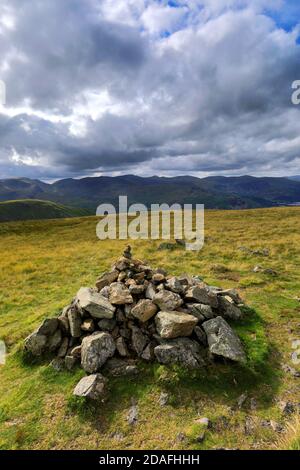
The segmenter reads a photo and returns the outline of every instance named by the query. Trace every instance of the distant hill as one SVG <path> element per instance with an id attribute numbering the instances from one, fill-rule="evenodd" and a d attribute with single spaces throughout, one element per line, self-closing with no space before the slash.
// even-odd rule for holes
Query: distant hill
<path id="1" fill-rule="evenodd" d="M 27 199 L 29 200 L 19 200 L 3 202 L 0 203 L 0 222 L 4 222 L 22 220 L 47 219 L 78 217 L 88 215 L 88 211 L 83 209 L 72 208 L 51 202 L 52 201 L 46 201 Z"/>
<path id="2" fill-rule="evenodd" d="M 0 180 L 0 201 L 24 199 L 34 199 L 50 201 L 68 206 L 87 209 L 90 213 L 95 213 L 97 206 L 102 203 L 111 203 L 117 206 L 119 195 L 128 195 L 128 204 L 137 203 L 143 203 L 149 206 L 153 203 L 205 204 L 206 208 L 217 209 L 236 209 L 269 207 L 300 202 L 300 181 L 295 181 L 288 178 L 258 178 L 250 176 L 232 177 L 210 177 L 201 179 L 190 176 L 182 176 L 170 178 L 156 176 L 145 178 L 132 175 L 127 175 L 116 177 L 94 177 L 78 179 L 64 179 L 51 184 L 25 178 Z"/>

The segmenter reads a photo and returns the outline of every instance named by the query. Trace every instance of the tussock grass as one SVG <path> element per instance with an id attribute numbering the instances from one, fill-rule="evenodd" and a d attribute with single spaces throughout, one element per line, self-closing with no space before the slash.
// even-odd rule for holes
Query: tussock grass
<path id="1" fill-rule="evenodd" d="M 96 236 L 96 219 L 92 217 L 43 221 L 32 221 L 0 224 L 1 270 L 0 313 L 0 338 L 5 340 L 9 352 L 6 366 L 0 366 L 0 449 L 130 449 L 134 448 L 167 449 L 231 447 L 244 449 L 253 448 L 273 448 L 278 436 L 274 431 L 260 426 L 261 420 L 274 419 L 286 426 L 287 422 L 281 414 L 277 404 L 278 399 L 297 400 L 296 379 L 282 372 L 281 364 L 290 362 L 291 341 L 300 337 L 299 321 L 300 273 L 300 208 L 282 208 L 240 211 L 206 211 L 206 244 L 200 252 L 188 252 L 179 248 L 171 251 L 158 249 L 161 241 L 138 240 L 131 243 L 136 257 L 145 259 L 154 266 L 165 266 L 171 274 L 186 272 L 203 277 L 206 282 L 226 288 L 236 287 L 249 307 L 243 320 L 232 325 L 241 337 L 247 351 L 248 361 L 245 367 L 221 363 L 192 374 L 179 368 L 165 368 L 156 364 L 150 365 L 142 364 L 139 376 L 133 380 L 119 378 L 110 380 L 111 391 L 107 402 L 95 404 L 72 398 L 72 390 L 84 373 L 79 367 L 72 373 L 66 371 L 58 373 L 51 368 L 47 359 L 30 362 L 22 353 L 22 341 L 44 318 L 57 314 L 69 302 L 80 287 L 92 285 L 101 272 L 107 270 L 126 245 L 126 241 L 99 241 Z M 177 435 L 192 426 L 196 417 L 207 416 L 213 423 L 203 443 L 194 444 L 193 439 L 179 440 Z M 139 422 L 131 428 L 127 423 L 126 417 L 133 397 L 137 400 L 139 411 Z M 271 251 L 269 257 L 254 256 L 239 250 L 240 245 L 255 249 L 267 248 Z M 251 272 L 256 264 L 277 270 L 277 277 Z M 161 391 L 167 391 L 170 397 L 167 406 L 162 408 L 157 404 Z M 287 432 L 282 447 L 295 447 L 295 434 Z M 245 434 L 245 419 L 250 416 L 256 424 L 252 434 Z M 242 409 L 236 408 L 237 399 L 244 392 L 249 397 Z M 255 410 L 250 409 L 250 397 L 258 402 Z"/>

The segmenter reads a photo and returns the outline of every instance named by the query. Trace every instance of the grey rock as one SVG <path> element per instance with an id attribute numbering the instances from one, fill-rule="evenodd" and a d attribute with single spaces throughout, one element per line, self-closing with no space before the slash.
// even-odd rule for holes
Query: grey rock
<path id="1" fill-rule="evenodd" d="M 194 329 L 194 331 L 200 344 L 204 346 L 207 346 L 207 338 L 206 334 L 203 329 L 199 326 L 196 326 Z"/>
<path id="2" fill-rule="evenodd" d="M 221 316 L 207 321 L 202 324 L 202 326 L 207 336 L 208 343 L 210 352 L 217 356 L 221 356 L 230 360 L 243 363 L 246 362 L 246 356 L 244 351 L 242 345 L 241 341 L 228 324 Z"/>
<path id="3" fill-rule="evenodd" d="M 129 354 L 126 343 L 123 337 L 119 337 L 116 341 L 116 347 L 119 354 L 123 357 L 127 357 Z"/>
<path id="4" fill-rule="evenodd" d="M 141 356 L 146 346 L 149 341 L 147 337 L 142 332 L 139 328 L 135 327 L 132 328 L 132 333 L 131 342 L 133 350 L 135 351 L 138 356 Z"/>
<path id="5" fill-rule="evenodd" d="M 237 320 L 241 318 L 242 318 L 242 313 L 240 309 L 236 306 L 231 298 L 226 296 L 219 296 L 219 309 L 222 313 L 222 317 Z"/>
<path id="6" fill-rule="evenodd" d="M 135 425 L 137 423 L 138 419 L 138 409 L 137 405 L 133 405 L 129 410 L 127 417 L 127 420 L 130 425 Z"/>
<path id="7" fill-rule="evenodd" d="M 161 392 L 159 399 L 159 405 L 162 407 L 166 406 L 168 404 L 169 398 L 169 394 L 165 392 Z"/>
<path id="8" fill-rule="evenodd" d="M 56 318 L 48 318 L 50 319 L 45 319 L 41 325 L 40 325 L 36 331 L 37 334 L 41 335 L 50 336 L 54 334 L 57 329 L 59 325 L 58 319 Z"/>
<path id="9" fill-rule="evenodd" d="M 107 387 L 107 383 L 108 383 L 107 379 L 98 373 L 98 374 L 89 375 L 89 376 L 82 378 L 75 388 L 73 394 L 76 396 L 89 398 L 93 400 L 96 400 L 106 395 Z"/>
<path id="10" fill-rule="evenodd" d="M 170 340 L 159 345 L 155 347 L 154 352 L 157 359 L 159 363 L 167 365 L 177 364 L 181 364 L 189 369 L 197 369 L 205 365 L 205 361 L 204 360 L 201 353 L 201 349 L 198 343 L 188 338 L 177 338 L 179 339 Z"/>
<path id="11" fill-rule="evenodd" d="M 154 285 L 151 283 L 150 282 L 146 289 L 145 293 L 145 297 L 150 300 L 153 300 L 154 296 L 155 296 L 156 292 Z"/>
<path id="12" fill-rule="evenodd" d="M 47 343 L 47 348 L 50 352 L 54 352 L 60 347 L 62 340 L 62 333 L 60 329 L 56 330 L 54 334 L 49 337 Z"/>
<path id="13" fill-rule="evenodd" d="M 194 286 L 192 287 L 186 292 L 185 299 L 188 302 L 194 302 L 202 304 L 209 305 L 213 308 L 217 308 L 218 306 L 218 300 L 217 295 L 211 292 L 204 286 L 197 285 L 199 286 Z"/>
<path id="14" fill-rule="evenodd" d="M 59 318 L 58 316 L 58 325 L 61 330 L 65 335 L 69 335 L 70 331 L 70 327 L 68 317 L 63 315 L 62 314 Z M 68 311 L 70 310 L 69 308 Z"/>
<path id="15" fill-rule="evenodd" d="M 172 277 L 168 279 L 166 283 L 166 288 L 175 293 L 180 294 L 184 293 L 185 289 L 183 285 L 177 277 Z"/>
<path id="16" fill-rule="evenodd" d="M 81 335 L 81 329 L 82 319 L 79 311 L 75 308 L 74 307 L 69 310 L 68 315 L 68 319 L 70 327 L 70 332 L 72 337 L 75 338 L 79 338 Z"/>
<path id="17" fill-rule="evenodd" d="M 131 315 L 136 318 L 140 321 L 142 322 L 146 322 L 156 314 L 158 309 L 157 307 L 151 300 L 147 299 L 141 299 L 131 310 Z"/>
<path id="18" fill-rule="evenodd" d="M 143 294 L 144 291 L 146 286 L 142 284 L 142 285 L 135 284 L 131 284 L 129 287 L 129 290 L 130 294 L 135 295 L 139 295 Z"/>
<path id="19" fill-rule="evenodd" d="M 115 305 L 119 305 L 132 304 L 133 302 L 133 298 L 129 291 L 129 289 L 123 284 L 119 282 L 115 282 L 110 285 L 110 289 L 109 300 L 111 304 Z"/>
<path id="20" fill-rule="evenodd" d="M 294 403 L 293 403 L 289 401 L 280 401 L 279 404 L 280 409 L 282 412 L 283 413 L 289 415 L 289 414 L 293 414 L 295 411 L 295 407 Z"/>
<path id="21" fill-rule="evenodd" d="M 81 364 L 84 370 L 89 373 L 93 373 L 97 371 L 104 365 L 108 358 L 112 357 L 115 352 L 115 343 L 112 337 L 109 333 L 102 332 L 98 333 L 97 332 L 83 339 L 82 343 L 81 358 Z"/>
<path id="22" fill-rule="evenodd" d="M 114 267 L 119 271 L 123 271 L 129 268 L 130 266 L 131 260 L 123 256 L 118 259 Z"/>
<path id="23" fill-rule="evenodd" d="M 105 287 L 116 281 L 119 275 L 119 271 L 115 270 L 114 271 L 108 272 L 106 272 L 100 276 L 96 282 L 96 288 L 100 291 Z"/>
<path id="24" fill-rule="evenodd" d="M 62 341 L 59 349 L 58 352 L 57 356 L 60 358 L 64 358 L 66 356 L 69 346 L 69 340 L 66 336 Z"/>
<path id="25" fill-rule="evenodd" d="M 300 376 L 300 371 L 298 371 L 294 368 L 287 364 L 283 364 L 282 367 L 283 371 L 290 374 L 294 377 L 299 378 Z"/>
<path id="26" fill-rule="evenodd" d="M 99 291 L 100 295 L 101 295 L 107 299 L 109 298 L 110 286 L 106 286 Z"/>
<path id="27" fill-rule="evenodd" d="M 242 408 L 248 398 L 248 394 L 247 393 L 243 393 L 242 396 L 241 394 L 237 401 L 237 406 L 240 410 Z"/>
<path id="28" fill-rule="evenodd" d="M 100 330 L 109 331 L 113 331 L 116 326 L 116 321 L 113 319 L 103 319 L 98 322 L 98 327 L 99 325 Z"/>
<path id="29" fill-rule="evenodd" d="M 161 309 L 159 310 L 170 311 L 175 310 L 182 305 L 183 301 L 179 295 L 170 291 L 164 290 L 159 291 L 161 292 L 156 293 L 153 299 L 153 302 Z"/>
<path id="30" fill-rule="evenodd" d="M 36 331 L 29 336 L 25 339 L 24 346 L 25 350 L 30 353 L 34 356 L 40 356 L 45 352 L 47 343 L 47 337 L 46 335 L 38 334 Z"/>
<path id="31" fill-rule="evenodd" d="M 154 284 L 160 283 L 165 281 L 165 274 L 161 273 L 155 273 L 154 275 L 153 273 L 152 280 Z"/>
<path id="32" fill-rule="evenodd" d="M 141 353 L 141 358 L 146 361 L 149 362 L 153 360 L 155 358 L 154 349 L 157 345 L 158 344 L 154 341 L 151 341 L 145 348 L 142 354 Z"/>
<path id="33" fill-rule="evenodd" d="M 110 319 L 114 317 L 114 313 L 116 309 L 105 297 L 98 293 L 96 289 L 86 288 L 81 288 L 77 294 L 77 299 L 79 304 L 82 309 L 87 311 L 92 317 L 101 319 L 106 318 Z"/>
<path id="34" fill-rule="evenodd" d="M 172 311 L 161 311 L 156 315 L 155 320 L 156 328 L 159 335 L 163 338 L 174 338 L 186 336 L 190 336 L 198 322 L 197 318 L 191 315 L 180 312 Z"/>
<path id="35" fill-rule="evenodd" d="M 215 315 L 211 307 L 208 305 L 196 303 L 190 303 L 192 304 L 187 304 L 187 308 L 190 314 L 191 314 L 199 319 L 199 321 L 204 321 L 205 319 L 207 320 L 215 317 Z"/>
<path id="36" fill-rule="evenodd" d="M 225 290 L 219 290 L 217 293 L 217 295 L 224 296 L 229 296 L 237 305 L 243 303 L 243 301 L 240 296 L 236 289 L 227 289 Z"/>

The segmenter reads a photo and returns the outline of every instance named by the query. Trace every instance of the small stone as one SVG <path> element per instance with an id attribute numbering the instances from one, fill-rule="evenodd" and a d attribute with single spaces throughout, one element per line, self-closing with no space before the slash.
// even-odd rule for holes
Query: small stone
<path id="1" fill-rule="evenodd" d="M 81 364 L 84 370 L 89 373 L 93 373 L 97 371 L 104 365 L 108 358 L 113 357 L 115 350 L 115 343 L 111 335 L 107 333 L 102 332 L 98 333 L 97 332 L 83 339 L 82 343 L 81 360 Z"/>
<path id="2" fill-rule="evenodd" d="M 107 390 L 107 383 L 108 383 L 107 379 L 98 373 L 99 374 L 94 374 L 83 378 L 77 385 L 74 390 L 73 394 L 76 396 L 89 398 L 93 400 L 97 400 L 105 395 Z"/>
<path id="3" fill-rule="evenodd" d="M 199 319 L 199 321 L 203 321 L 211 319 L 215 317 L 215 313 L 214 315 L 212 308 L 209 305 L 194 303 L 190 304 L 187 304 L 187 308 L 189 313 Z"/>
<path id="4" fill-rule="evenodd" d="M 87 311 L 92 317 L 101 319 L 106 318 L 110 319 L 114 317 L 114 313 L 116 309 L 107 299 L 94 289 L 86 288 L 81 288 L 77 294 L 78 303 L 82 309 Z"/>
<path id="5" fill-rule="evenodd" d="M 221 315 L 225 318 L 227 318 L 237 320 L 241 318 L 242 317 L 242 313 L 239 307 L 236 306 L 233 301 L 230 297 L 218 296 L 219 302 L 219 308 L 222 313 Z"/>
<path id="6" fill-rule="evenodd" d="M 155 358 L 154 349 L 157 345 L 157 343 L 153 341 L 151 341 L 146 347 L 141 355 L 141 358 L 146 361 L 149 362 L 151 361 Z"/>
<path id="7" fill-rule="evenodd" d="M 153 275 L 152 278 L 153 283 L 156 283 L 154 284 L 160 283 L 165 281 L 165 275 L 161 273 L 157 273 Z"/>
<path id="8" fill-rule="evenodd" d="M 146 322 L 156 314 L 158 309 L 157 307 L 151 300 L 147 299 L 141 299 L 131 310 L 131 315 L 136 318 L 140 321 L 142 322 Z"/>
<path id="9" fill-rule="evenodd" d="M 70 355 L 77 359 L 77 360 L 81 360 L 81 352 L 82 348 L 81 346 L 77 346 L 75 347 L 71 350 Z"/>
<path id="10" fill-rule="evenodd" d="M 294 377 L 299 378 L 300 376 L 300 371 L 297 371 L 296 369 L 292 367 L 287 364 L 283 364 L 282 367 L 282 368 L 285 372 L 290 374 Z"/>
<path id="11" fill-rule="evenodd" d="M 205 362 L 201 353 L 201 349 L 198 343 L 188 338 L 176 338 L 178 339 L 169 340 L 155 347 L 154 352 L 157 359 L 160 364 L 170 365 L 179 364 L 183 365 L 188 369 L 198 369 L 204 366 Z"/>
<path id="12" fill-rule="evenodd" d="M 110 285 L 111 283 L 116 281 L 119 275 L 119 271 L 115 270 L 113 271 L 104 273 L 96 282 L 96 288 L 100 291 L 105 287 Z"/>
<path id="13" fill-rule="evenodd" d="M 70 327 L 68 317 L 63 315 L 62 314 L 59 318 L 58 316 L 58 325 L 61 330 L 63 334 L 68 335 L 69 335 L 70 331 Z M 68 312 L 70 309 L 69 307 Z"/>
<path id="14" fill-rule="evenodd" d="M 194 328 L 198 322 L 198 319 L 191 315 L 185 314 L 180 312 L 176 312 L 161 311 L 156 315 L 155 320 L 156 328 L 159 335 L 163 338 L 174 338 L 186 336 L 190 336 L 192 333 Z"/>
<path id="15" fill-rule="evenodd" d="M 214 308 L 218 308 L 218 299 L 216 294 L 214 294 L 207 289 L 203 284 L 203 286 L 199 285 L 200 286 L 196 286 L 192 287 L 186 292 L 185 299 L 188 302 L 196 302 L 202 304 L 209 305 Z"/>
<path id="16" fill-rule="evenodd" d="M 125 376 L 129 377 L 138 375 L 138 369 L 134 361 L 129 359 L 125 359 L 127 360 L 116 358 L 115 357 L 108 360 L 105 366 L 105 371 L 111 376 L 116 377 Z"/>
<path id="17" fill-rule="evenodd" d="M 239 409 L 241 409 L 246 401 L 248 397 L 248 395 L 249 394 L 245 393 L 241 395 L 240 396 L 237 401 L 237 405 Z"/>
<path id="18" fill-rule="evenodd" d="M 233 361 L 239 362 L 243 363 L 246 362 L 246 356 L 244 351 L 242 345 L 241 341 L 228 324 L 223 318 L 219 316 L 214 319 L 209 320 L 203 323 L 202 326 L 207 336 L 208 343 L 210 352 L 215 355 L 224 357 Z"/>
<path id="19" fill-rule="evenodd" d="M 117 350 L 120 355 L 120 356 L 125 357 L 129 355 L 129 354 L 126 343 L 123 337 L 121 337 L 116 340 L 116 346 Z"/>
<path id="20" fill-rule="evenodd" d="M 169 400 L 169 394 L 164 392 L 163 391 L 160 395 L 159 400 L 159 404 L 162 408 L 163 407 L 167 405 Z"/>
<path id="21" fill-rule="evenodd" d="M 69 340 L 66 336 L 65 338 L 63 338 L 62 342 L 58 351 L 57 356 L 60 358 L 64 358 L 66 355 L 68 350 L 69 344 Z"/>
<path id="22" fill-rule="evenodd" d="M 91 333 L 94 332 L 95 328 L 94 322 L 93 319 L 87 319 L 86 321 L 85 319 L 81 326 L 81 330 L 85 332 Z"/>
<path id="23" fill-rule="evenodd" d="M 148 339 L 142 332 L 138 327 L 134 326 L 132 329 L 132 334 L 131 341 L 133 350 L 135 351 L 138 356 L 141 356 L 148 342 Z"/>
<path id="24" fill-rule="evenodd" d="M 137 423 L 138 419 L 138 409 L 137 405 L 133 405 L 129 410 L 127 417 L 127 422 L 128 420 L 129 425 L 135 425 Z"/>
<path id="25" fill-rule="evenodd" d="M 206 334 L 202 328 L 198 326 L 195 326 L 194 331 L 200 344 L 204 346 L 207 346 L 207 338 Z"/>
<path id="26" fill-rule="evenodd" d="M 170 291 L 163 290 L 159 292 L 154 296 L 153 301 L 160 309 L 160 310 L 169 311 L 175 310 L 182 305 L 183 301 L 179 295 Z"/>
<path id="27" fill-rule="evenodd" d="M 146 286 L 142 284 L 142 285 L 135 284 L 131 284 L 129 287 L 129 290 L 130 294 L 135 295 L 139 295 L 143 294 L 144 291 Z"/>
<path id="28" fill-rule="evenodd" d="M 126 259 L 123 255 L 123 257 L 119 258 L 115 265 L 115 268 L 119 271 L 124 271 L 130 267 L 130 261 L 127 257 Z"/>
<path id="29" fill-rule="evenodd" d="M 70 332 L 72 337 L 75 338 L 79 338 L 81 335 L 81 329 L 82 319 L 80 314 L 76 308 L 73 307 L 69 310 L 68 315 L 68 319 L 70 327 Z"/>
<path id="30" fill-rule="evenodd" d="M 127 287 L 123 284 L 119 282 L 115 282 L 110 285 L 110 290 L 109 301 L 114 305 L 120 305 L 131 304 L 133 303 L 133 299 Z"/>
<path id="31" fill-rule="evenodd" d="M 57 329 L 59 325 L 58 319 L 56 318 L 48 318 L 50 319 L 45 319 L 38 329 L 36 331 L 37 334 L 41 335 L 50 336 L 54 334 Z"/>
<path id="32" fill-rule="evenodd" d="M 295 412 L 295 406 L 292 402 L 288 401 L 280 401 L 279 404 L 280 410 L 285 414 L 291 414 Z"/>
<path id="33" fill-rule="evenodd" d="M 34 333 L 27 337 L 24 342 L 24 346 L 25 350 L 29 352 L 34 356 L 40 356 L 45 352 L 47 341 L 47 336 L 45 335 L 39 334 L 35 331 Z"/>
<path id="34" fill-rule="evenodd" d="M 154 297 L 156 293 L 156 291 L 153 284 L 151 283 L 150 282 L 146 289 L 145 296 L 147 299 L 152 300 L 153 300 Z"/>
<path id="35" fill-rule="evenodd" d="M 166 288 L 175 293 L 180 294 L 184 293 L 185 289 L 181 282 L 180 281 L 177 277 L 172 277 L 168 279 L 166 283 Z"/>

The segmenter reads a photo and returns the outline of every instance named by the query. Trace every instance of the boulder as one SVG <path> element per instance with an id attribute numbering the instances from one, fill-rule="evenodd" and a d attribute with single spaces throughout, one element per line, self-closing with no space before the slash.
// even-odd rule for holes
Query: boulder
<path id="1" fill-rule="evenodd" d="M 107 390 L 107 384 L 108 382 L 106 378 L 101 375 L 102 374 L 97 373 L 97 374 L 90 375 L 81 379 L 79 383 L 76 386 L 73 393 L 76 396 L 89 398 L 93 400 L 97 400 L 105 395 Z"/>
<path id="2" fill-rule="evenodd" d="M 159 363 L 167 365 L 178 364 L 182 365 L 190 369 L 197 369 L 204 366 L 205 362 L 202 354 L 201 349 L 198 343 L 188 338 L 177 338 L 161 344 L 155 347 L 154 353 Z"/>
<path id="3" fill-rule="evenodd" d="M 188 336 L 192 334 L 194 327 L 198 324 L 198 319 L 191 315 L 180 312 L 172 311 L 160 311 L 155 318 L 156 328 L 159 335 L 163 338 L 174 338 Z"/>
<path id="4" fill-rule="evenodd" d="M 136 318 L 140 321 L 142 322 L 146 322 L 156 314 L 158 309 L 157 307 L 151 300 L 147 299 L 141 299 L 131 310 L 131 315 Z"/>
<path id="5" fill-rule="evenodd" d="M 202 326 L 206 334 L 210 352 L 214 355 L 223 357 L 230 360 L 242 363 L 246 362 L 246 356 L 242 344 L 240 340 L 229 325 L 223 318 L 219 316 L 214 319 L 209 320 L 203 323 Z"/>
<path id="6" fill-rule="evenodd" d="M 68 319 L 70 327 L 70 332 L 72 337 L 74 338 L 78 338 L 80 337 L 82 332 L 81 330 L 82 318 L 78 310 L 74 307 L 73 307 L 69 310 L 68 315 Z"/>
<path id="7" fill-rule="evenodd" d="M 105 364 L 106 360 L 114 355 L 116 347 L 114 341 L 112 337 L 109 333 L 102 332 L 98 333 L 97 332 L 83 339 L 82 343 L 81 356 L 81 364 L 84 370 L 89 373 L 93 373 L 97 371 Z"/>
<path id="8" fill-rule="evenodd" d="M 100 276 L 96 282 L 96 287 L 100 292 L 104 287 L 109 286 L 109 285 L 117 280 L 119 275 L 119 271 L 115 270 L 114 270 L 110 272 L 106 272 Z"/>
<path id="9" fill-rule="evenodd" d="M 186 302 L 195 302 L 211 306 L 213 308 L 217 308 L 218 306 L 218 300 L 217 295 L 211 292 L 203 285 L 204 286 L 194 286 L 189 289 L 186 293 L 185 298 Z"/>
<path id="10" fill-rule="evenodd" d="M 160 309 L 161 310 L 170 311 L 175 310 L 182 305 L 183 302 L 181 298 L 178 294 L 163 289 L 154 295 L 153 301 Z"/>
<path id="11" fill-rule="evenodd" d="M 120 305 L 131 304 L 133 303 L 133 299 L 128 289 L 125 285 L 120 282 L 115 282 L 110 285 L 110 289 L 109 300 L 111 304 L 116 305 Z"/>
<path id="12" fill-rule="evenodd" d="M 101 319 L 106 318 L 110 319 L 114 317 L 114 313 L 116 309 L 108 300 L 94 289 L 88 288 L 81 288 L 77 294 L 77 299 L 79 304 L 81 308 L 89 313 L 92 317 Z"/>

